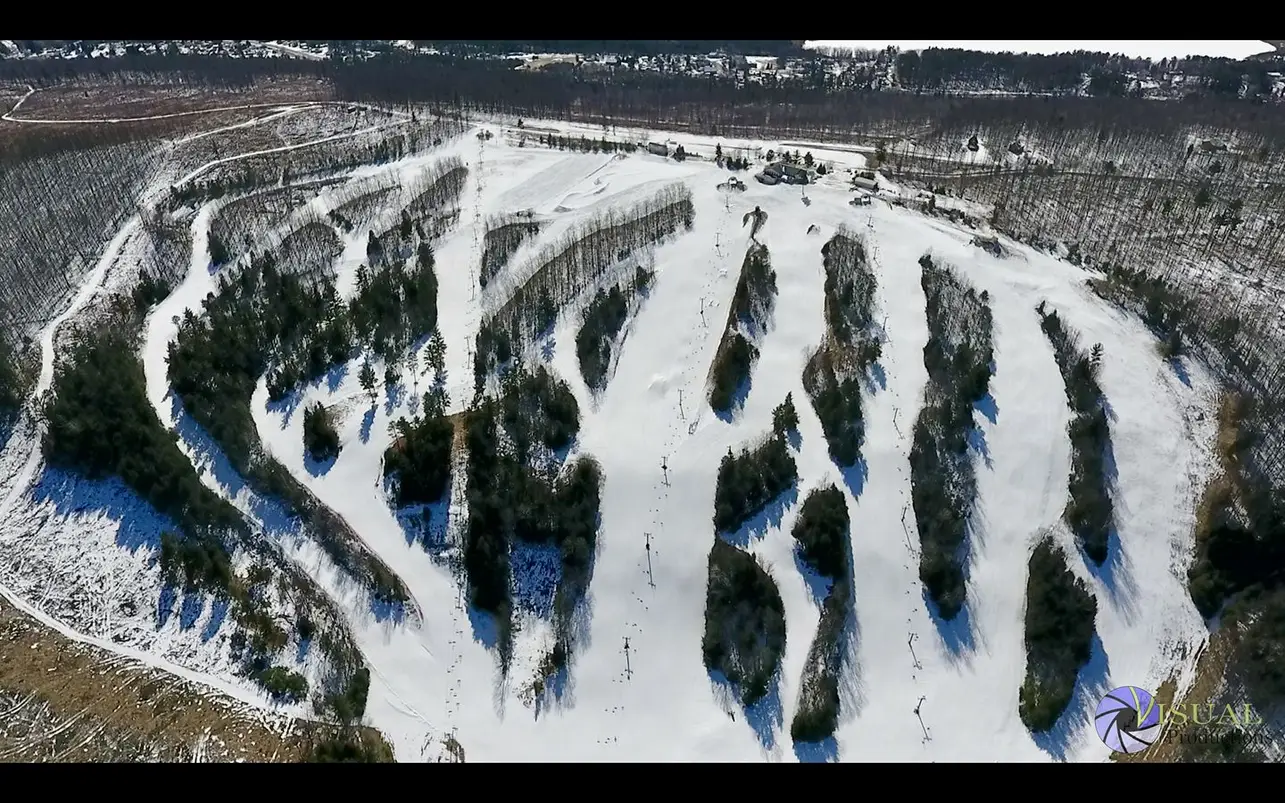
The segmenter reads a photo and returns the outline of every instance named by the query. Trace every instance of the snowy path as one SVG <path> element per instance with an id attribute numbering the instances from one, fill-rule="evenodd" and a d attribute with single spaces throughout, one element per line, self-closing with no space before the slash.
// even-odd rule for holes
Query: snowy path
<path id="1" fill-rule="evenodd" d="M 41 367 L 28 410 L 19 422 L 8 448 L 4 452 L 4 495 L 0 500 L 0 520 L 12 520 L 11 513 L 30 490 L 43 464 L 38 424 L 33 415 L 46 392 L 52 387 L 55 367 L 55 342 L 59 329 L 92 302 L 109 271 L 132 236 L 140 230 L 140 220 L 137 215 L 126 222 L 106 246 L 94 268 L 87 275 L 68 308 L 52 321 L 40 335 Z M 174 425 L 172 407 L 161 403 L 165 396 L 166 351 L 167 340 L 154 337 L 167 325 L 176 330 L 172 317 L 195 304 L 196 309 L 214 283 L 200 260 L 208 257 L 203 233 L 201 243 L 194 243 L 193 265 L 199 265 L 199 270 L 189 270 L 184 286 L 151 314 L 145 326 L 144 366 L 151 398 L 163 423 Z M 270 702 L 257 688 L 186 668 L 147 652 L 81 633 L 26 602 L 6 586 L 0 585 L 0 593 L 43 623 L 76 640 L 146 663 L 233 695 L 237 699 L 277 715 L 290 710 Z M 282 111 L 232 126 L 236 128 L 267 122 L 298 110 L 298 106 L 283 108 L 281 104 L 260 104 L 262 108 L 275 107 Z M 195 176 L 215 165 L 258 154 L 246 153 L 211 162 L 195 170 Z M 144 190 L 142 203 L 147 204 L 158 198 L 163 187 L 156 185 Z M 208 226 L 210 208 L 206 208 L 193 227 L 194 236 Z M 10 118 L 35 90 L 31 88 L 4 119 L 14 122 L 42 122 Z M 210 487 L 226 492 L 209 473 L 202 478 Z M 334 138 L 330 137 L 290 147 L 304 147 Z M 153 347 L 160 343 L 159 355 Z"/>

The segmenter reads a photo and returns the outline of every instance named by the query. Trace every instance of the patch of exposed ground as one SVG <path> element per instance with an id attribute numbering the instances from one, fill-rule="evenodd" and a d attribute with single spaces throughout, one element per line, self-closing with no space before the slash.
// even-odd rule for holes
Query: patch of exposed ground
<path id="1" fill-rule="evenodd" d="M 212 109 L 256 103 L 297 103 L 307 101 L 333 100 L 334 94 L 328 83 L 319 79 L 294 78 L 281 80 L 263 80 L 250 89 L 219 88 L 177 84 L 165 86 L 122 86 L 114 82 L 87 82 L 40 89 L 25 101 L 17 114 L 17 118 L 64 119 L 139 117 Z"/>
<path id="2" fill-rule="evenodd" d="M 126 658 L 66 638 L 0 600 L 0 762 L 296 762 L 309 755 L 314 744 L 332 734 L 333 727 L 259 711 L 226 696 Z M 380 740 L 378 732 L 365 728 L 364 738 Z"/>

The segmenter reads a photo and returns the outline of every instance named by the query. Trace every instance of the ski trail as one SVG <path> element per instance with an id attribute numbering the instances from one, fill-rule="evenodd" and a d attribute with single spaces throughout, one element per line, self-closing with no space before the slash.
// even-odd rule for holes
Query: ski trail
<path id="1" fill-rule="evenodd" d="M 59 328 L 83 309 L 92 299 L 99 289 L 108 269 L 116 260 L 125 244 L 138 228 L 141 221 L 136 215 L 124 225 L 110 242 L 93 269 L 88 275 L 67 309 L 53 320 L 42 333 L 40 338 L 41 358 L 41 367 L 37 382 L 29 399 L 27 415 L 37 415 L 44 396 L 53 384 L 55 361 L 55 340 Z M 42 458 L 40 437 L 31 439 L 27 458 L 0 507 L 0 521 L 9 512 L 18 498 L 28 490 L 34 478 Z"/>

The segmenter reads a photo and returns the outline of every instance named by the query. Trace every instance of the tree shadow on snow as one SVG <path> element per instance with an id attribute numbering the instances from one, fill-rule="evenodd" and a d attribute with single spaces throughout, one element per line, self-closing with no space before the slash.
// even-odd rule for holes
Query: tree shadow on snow
<path id="1" fill-rule="evenodd" d="M 515 614 L 521 612 L 546 620 L 552 615 L 554 598 L 562 573 L 560 551 L 556 546 L 545 544 L 533 544 L 515 541 L 510 550 L 510 559 L 513 609 Z"/>
<path id="2" fill-rule="evenodd" d="M 967 599 L 955 617 L 949 620 L 943 619 L 937 606 L 930 598 L 926 590 L 921 585 L 923 602 L 952 663 L 959 663 L 967 661 L 976 649 L 976 636 Z"/>
<path id="3" fill-rule="evenodd" d="M 1132 624 L 1137 614 L 1137 587 L 1128 556 L 1124 553 L 1117 528 L 1113 523 L 1108 530 L 1107 558 L 1101 565 L 1097 565 L 1085 555 L 1077 540 L 1077 547 L 1090 573 L 1100 581 L 1107 592 L 1109 598 L 1127 624 Z"/>
<path id="4" fill-rule="evenodd" d="M 266 403 L 266 409 L 270 412 L 281 416 L 283 426 L 288 426 L 294 414 L 298 409 L 303 399 L 307 389 L 319 387 L 324 384 L 330 393 L 338 391 L 349 370 L 347 362 L 330 368 L 319 377 L 292 390 L 283 398 L 275 402 L 270 400 Z"/>
<path id="5" fill-rule="evenodd" d="M 360 441 L 364 444 L 368 443 L 370 439 L 376 412 L 376 407 L 373 405 L 366 410 L 363 417 L 359 434 Z"/>
<path id="6" fill-rule="evenodd" d="M 1096 707 L 1108 690 L 1109 660 L 1100 638 L 1095 631 L 1091 644 L 1090 661 L 1079 671 L 1074 692 L 1066 709 L 1052 728 L 1044 732 L 1030 734 L 1036 745 L 1057 760 L 1065 762 L 1069 752 L 1076 742 L 1076 735 L 1086 727 L 1094 729 L 1093 718 Z"/>
<path id="7" fill-rule="evenodd" d="M 727 424 L 732 424 L 742 410 L 753 385 L 752 372 L 751 376 L 747 377 L 736 389 L 731 396 L 731 403 L 727 409 L 722 411 L 713 410 L 716 417 Z"/>
<path id="8" fill-rule="evenodd" d="M 1177 356 L 1167 360 L 1175 375 L 1183 385 L 1190 389 L 1192 385 L 1186 365 L 1181 356 Z"/>
<path id="9" fill-rule="evenodd" d="M 61 517 L 99 514 L 117 523 L 116 544 L 132 554 L 145 547 L 159 556 L 161 532 L 178 532 L 177 525 L 169 518 L 159 513 L 120 480 L 114 477 L 103 480 L 88 480 L 60 469 L 45 467 L 31 492 L 35 503 L 50 502 Z"/>
<path id="10" fill-rule="evenodd" d="M 707 674 L 712 685 L 716 697 L 731 717 L 735 720 L 735 711 L 739 709 L 744 720 L 754 732 L 762 748 L 766 751 L 770 751 L 775 747 L 777 736 L 783 724 L 783 709 L 780 697 L 780 670 L 778 669 L 770 682 L 767 694 L 751 706 L 744 706 L 740 692 L 736 684 L 730 681 L 720 670 L 707 670 Z"/>
<path id="11" fill-rule="evenodd" d="M 394 514 L 408 547 L 417 544 L 437 562 L 445 559 L 453 546 L 449 539 L 450 487 L 448 483 L 448 489 L 438 501 L 429 504 L 413 505 L 397 509 Z"/>
<path id="12" fill-rule="evenodd" d="M 794 742 L 793 747 L 795 755 L 800 763 L 837 763 L 839 759 L 837 739 L 831 736 L 817 742 Z"/>
<path id="13" fill-rule="evenodd" d="M 303 451 L 303 462 L 305 469 L 309 475 L 315 478 L 325 476 L 333 467 L 337 461 L 337 456 L 327 458 L 326 460 L 318 461 L 313 458 L 306 448 Z"/>
<path id="14" fill-rule="evenodd" d="M 556 339 L 551 335 L 540 344 L 540 353 L 543 361 L 547 363 L 552 362 L 555 355 L 556 343 Z"/>
<path id="15" fill-rule="evenodd" d="M 368 609 L 379 623 L 391 622 L 395 624 L 400 624 L 405 620 L 406 610 L 404 603 L 380 599 L 371 594 Z"/>
<path id="16" fill-rule="evenodd" d="M 796 544 L 792 552 L 796 567 L 803 579 L 808 590 L 811 601 L 818 606 L 823 603 L 834 584 L 832 579 L 815 571 L 806 561 L 803 557 L 801 548 Z"/>
<path id="17" fill-rule="evenodd" d="M 866 378 L 867 391 L 873 394 L 876 389 L 881 390 L 887 390 L 887 378 L 885 368 L 877 361 L 870 365 Z"/>
<path id="18" fill-rule="evenodd" d="M 1114 452 L 1113 434 L 1109 434 L 1104 445 L 1103 454 L 1103 467 L 1105 478 L 1108 488 L 1108 492 L 1114 491 L 1118 483 L 1119 476 L 1118 466 Z M 1112 493 L 1113 509 L 1119 506 L 1119 494 Z"/>
<path id="19" fill-rule="evenodd" d="M 248 488 L 247 484 L 218 445 L 191 416 L 187 414 L 179 397 L 171 391 L 171 406 L 176 432 L 192 451 L 193 465 L 200 471 L 203 467 L 232 500 Z M 265 534 L 274 539 L 296 546 L 305 540 L 297 519 L 278 501 L 265 498 L 256 493 L 251 495 L 248 506 L 250 515 L 260 523 Z"/>
<path id="20" fill-rule="evenodd" d="M 802 445 L 803 439 L 801 434 L 796 428 L 788 431 L 785 435 L 786 440 L 789 446 L 796 452 L 800 450 Z"/>
<path id="21" fill-rule="evenodd" d="M 993 470 L 993 461 L 989 449 L 984 430 L 978 426 L 973 426 L 967 431 L 966 440 L 968 447 L 977 453 L 985 467 L 989 470 Z"/>
<path id="22" fill-rule="evenodd" d="M 766 534 L 769 529 L 780 526 L 785 511 L 794 505 L 798 497 L 797 486 L 792 485 L 769 503 L 757 514 L 733 531 L 720 533 L 721 537 L 728 543 L 743 549 L 748 547 L 750 543 Z"/>
<path id="23" fill-rule="evenodd" d="M 854 499 L 859 499 L 864 491 L 864 486 L 868 477 L 868 463 L 864 457 L 859 457 L 852 465 L 839 468 L 843 480 L 853 495 Z"/>
<path id="24" fill-rule="evenodd" d="M 231 603 L 225 598 L 219 597 L 212 600 L 210 616 L 201 634 L 201 641 L 206 644 L 217 634 L 226 620 Z"/>
<path id="25" fill-rule="evenodd" d="M 988 391 L 981 399 L 974 403 L 973 408 L 979 412 L 993 425 L 998 423 L 999 408 L 992 392 Z"/>
<path id="26" fill-rule="evenodd" d="M 384 409 L 385 414 L 391 416 L 392 412 L 400 404 L 407 394 L 404 383 L 399 382 L 386 389 Z M 368 440 L 369 434 L 363 439 L 363 443 Z"/>
<path id="27" fill-rule="evenodd" d="M 500 635 L 499 624 L 494 615 L 488 612 L 480 610 L 470 603 L 467 603 L 467 614 L 470 624 L 474 641 L 480 643 L 488 650 L 494 650 L 498 648 L 500 641 Z"/>

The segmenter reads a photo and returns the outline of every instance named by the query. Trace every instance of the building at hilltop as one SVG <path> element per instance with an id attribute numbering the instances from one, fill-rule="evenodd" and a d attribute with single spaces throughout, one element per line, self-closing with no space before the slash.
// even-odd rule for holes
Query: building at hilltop
<path id="1" fill-rule="evenodd" d="M 796 166 L 779 162 L 768 166 L 754 177 L 762 184 L 773 185 L 781 183 L 795 185 L 805 185 L 809 183 L 808 172 Z"/>

